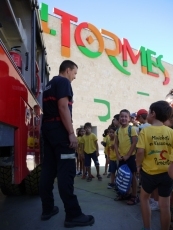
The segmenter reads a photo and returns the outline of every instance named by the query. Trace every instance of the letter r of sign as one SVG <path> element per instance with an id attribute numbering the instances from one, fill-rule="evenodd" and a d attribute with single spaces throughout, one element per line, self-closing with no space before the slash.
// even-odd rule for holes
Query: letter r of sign
<path id="1" fill-rule="evenodd" d="M 107 109 L 107 114 L 104 116 L 98 116 L 98 117 L 101 122 L 105 122 L 110 119 L 110 103 L 108 101 L 100 99 L 94 99 L 94 102 L 99 103 L 106 105 Z"/>

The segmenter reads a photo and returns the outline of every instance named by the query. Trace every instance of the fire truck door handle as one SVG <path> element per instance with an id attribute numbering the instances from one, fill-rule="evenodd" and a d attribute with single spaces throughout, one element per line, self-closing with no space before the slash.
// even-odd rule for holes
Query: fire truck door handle
<path id="1" fill-rule="evenodd" d="M 25 53 L 26 59 L 26 61 L 25 70 L 28 71 L 29 61 L 29 52 L 27 52 Z"/>

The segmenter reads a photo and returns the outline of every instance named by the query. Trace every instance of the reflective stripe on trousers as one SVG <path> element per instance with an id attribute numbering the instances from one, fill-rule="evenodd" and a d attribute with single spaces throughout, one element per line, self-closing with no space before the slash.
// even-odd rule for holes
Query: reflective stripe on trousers
<path id="1" fill-rule="evenodd" d="M 76 158 L 76 154 L 74 153 L 70 154 L 61 154 L 61 159 L 75 159 Z"/>

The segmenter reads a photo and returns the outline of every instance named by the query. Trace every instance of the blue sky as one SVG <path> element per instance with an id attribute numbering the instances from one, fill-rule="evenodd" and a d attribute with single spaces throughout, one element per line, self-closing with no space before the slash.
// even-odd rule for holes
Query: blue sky
<path id="1" fill-rule="evenodd" d="M 39 3 L 43 2 L 49 5 L 49 13 L 53 15 L 53 7 L 57 8 L 78 17 L 78 24 L 82 22 L 88 22 L 94 25 L 99 29 L 105 29 L 115 34 L 120 38 L 127 38 L 129 42 L 133 48 L 138 49 L 143 46 L 156 52 L 156 56 L 163 54 L 163 60 L 172 64 L 173 64 L 173 0 L 159 0 L 155 1 L 149 0 L 105 0 L 107 1 L 99 0 L 90 0 L 86 1 L 76 0 L 63 0 L 59 1 L 55 0 L 45 0 L 41 1 L 39 0 Z"/>

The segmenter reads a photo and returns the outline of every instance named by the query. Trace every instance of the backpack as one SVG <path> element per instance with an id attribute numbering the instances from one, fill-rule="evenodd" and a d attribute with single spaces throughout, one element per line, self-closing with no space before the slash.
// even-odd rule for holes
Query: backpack
<path id="1" fill-rule="evenodd" d="M 128 135 L 130 139 L 131 145 L 132 143 L 132 138 L 131 134 L 132 126 L 130 124 L 128 127 Z M 117 136 L 118 138 L 118 135 L 119 127 L 116 131 Z"/>
<path id="2" fill-rule="evenodd" d="M 132 181 L 132 174 L 128 166 L 126 165 L 128 164 L 123 164 L 125 165 L 120 166 L 117 173 L 115 183 L 117 187 L 119 192 L 123 195 L 127 193 L 130 189 Z"/>

